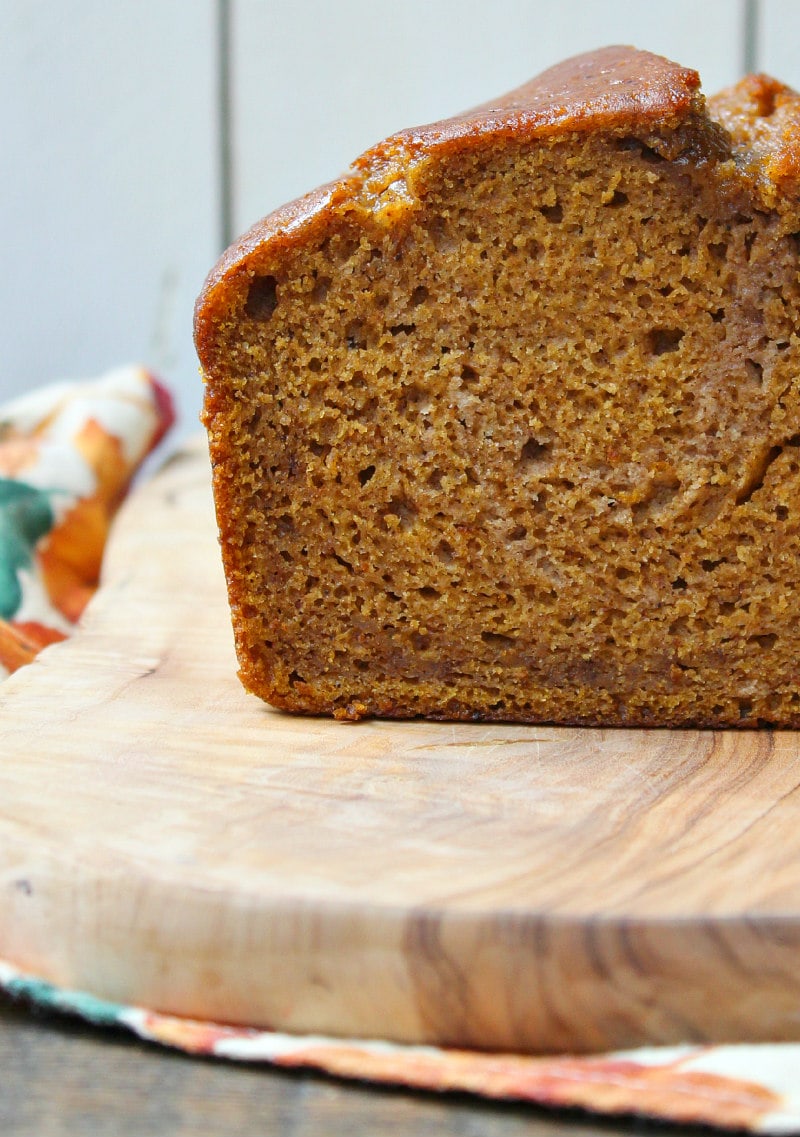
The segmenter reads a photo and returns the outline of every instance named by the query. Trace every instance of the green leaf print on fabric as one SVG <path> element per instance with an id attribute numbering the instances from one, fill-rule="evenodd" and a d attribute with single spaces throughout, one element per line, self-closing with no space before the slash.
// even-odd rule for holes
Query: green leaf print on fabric
<path id="1" fill-rule="evenodd" d="M 9 620 L 17 613 L 22 601 L 22 591 L 18 575 L 20 569 L 29 567 L 32 563 L 34 549 L 38 541 L 52 529 L 55 520 L 49 500 L 44 492 L 26 484 L 12 479 L 0 478 L 0 617 Z"/>
<path id="2" fill-rule="evenodd" d="M 112 1026 L 117 1024 L 124 1008 L 120 1005 L 81 992 L 62 989 L 49 982 L 28 976 L 18 976 L 0 985 L 13 997 L 27 999 L 41 1008 L 76 1013 L 88 1021 L 101 1026 Z"/>

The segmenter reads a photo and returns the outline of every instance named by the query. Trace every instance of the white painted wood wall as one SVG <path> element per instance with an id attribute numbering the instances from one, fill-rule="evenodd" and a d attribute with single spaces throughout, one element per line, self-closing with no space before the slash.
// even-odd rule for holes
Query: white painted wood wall
<path id="1" fill-rule="evenodd" d="M 395 129 L 438 118 L 494 96 L 568 55 L 608 43 L 634 43 L 699 69 L 708 92 L 734 81 L 750 65 L 800 87 L 800 0 L 436 0 L 117 0 L 0 0 L 0 81 L 2 178 L 0 182 L 0 328 L 2 332 L 0 399 L 55 378 L 89 376 L 125 360 L 142 361 L 165 376 L 178 396 L 183 434 L 196 430 L 202 392 L 191 342 L 192 303 L 227 234 L 235 235 L 273 207 L 340 172 L 362 149 Z"/>

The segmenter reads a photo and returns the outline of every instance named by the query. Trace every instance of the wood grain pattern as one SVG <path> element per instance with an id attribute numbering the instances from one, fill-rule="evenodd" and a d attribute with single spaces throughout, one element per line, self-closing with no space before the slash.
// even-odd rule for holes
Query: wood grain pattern
<path id="1" fill-rule="evenodd" d="M 244 693 L 237 681 L 212 516 L 206 463 L 199 444 L 177 458 L 125 508 L 109 553 L 106 581 L 76 639 L 51 649 L 0 687 L 0 955 L 57 983 L 179 1014 L 286 1029 L 498 1048 L 594 1050 L 652 1041 L 800 1038 L 800 748 L 796 734 L 586 730 L 537 727 L 370 722 L 354 725 L 280 715 Z"/>

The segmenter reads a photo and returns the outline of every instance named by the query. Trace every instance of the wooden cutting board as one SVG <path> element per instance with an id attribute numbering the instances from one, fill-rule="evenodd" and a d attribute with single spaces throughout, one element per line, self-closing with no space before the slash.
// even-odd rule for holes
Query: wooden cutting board
<path id="1" fill-rule="evenodd" d="M 198 442 L 127 502 L 109 550 L 105 582 L 79 633 L 0 685 L 0 957 L 61 985 L 175 1014 L 284 1029 L 496 1048 L 585 1050 L 683 1040 L 800 1039 L 800 746 L 794 733 L 683 732 L 387 722 L 344 723 L 286 716 L 247 696 L 238 683 L 211 506 L 207 460 Z"/>

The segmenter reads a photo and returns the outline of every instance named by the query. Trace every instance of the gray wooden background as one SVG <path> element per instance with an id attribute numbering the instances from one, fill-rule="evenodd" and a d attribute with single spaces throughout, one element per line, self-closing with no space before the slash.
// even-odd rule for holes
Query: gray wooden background
<path id="1" fill-rule="evenodd" d="M 800 0 L 450 0 L 116 0 L 0 0 L 0 81 L 2 177 L 0 184 L 0 318 L 2 330 L 1 399 L 54 379 L 91 376 L 123 361 L 141 361 L 161 373 L 177 392 L 183 435 L 195 431 L 202 393 L 191 341 L 191 307 L 205 275 L 226 242 L 270 209 L 340 172 L 362 149 L 395 129 L 438 118 L 499 94 L 567 55 L 609 43 L 634 43 L 699 69 L 708 92 L 734 81 L 747 69 L 766 70 L 800 87 Z"/>

